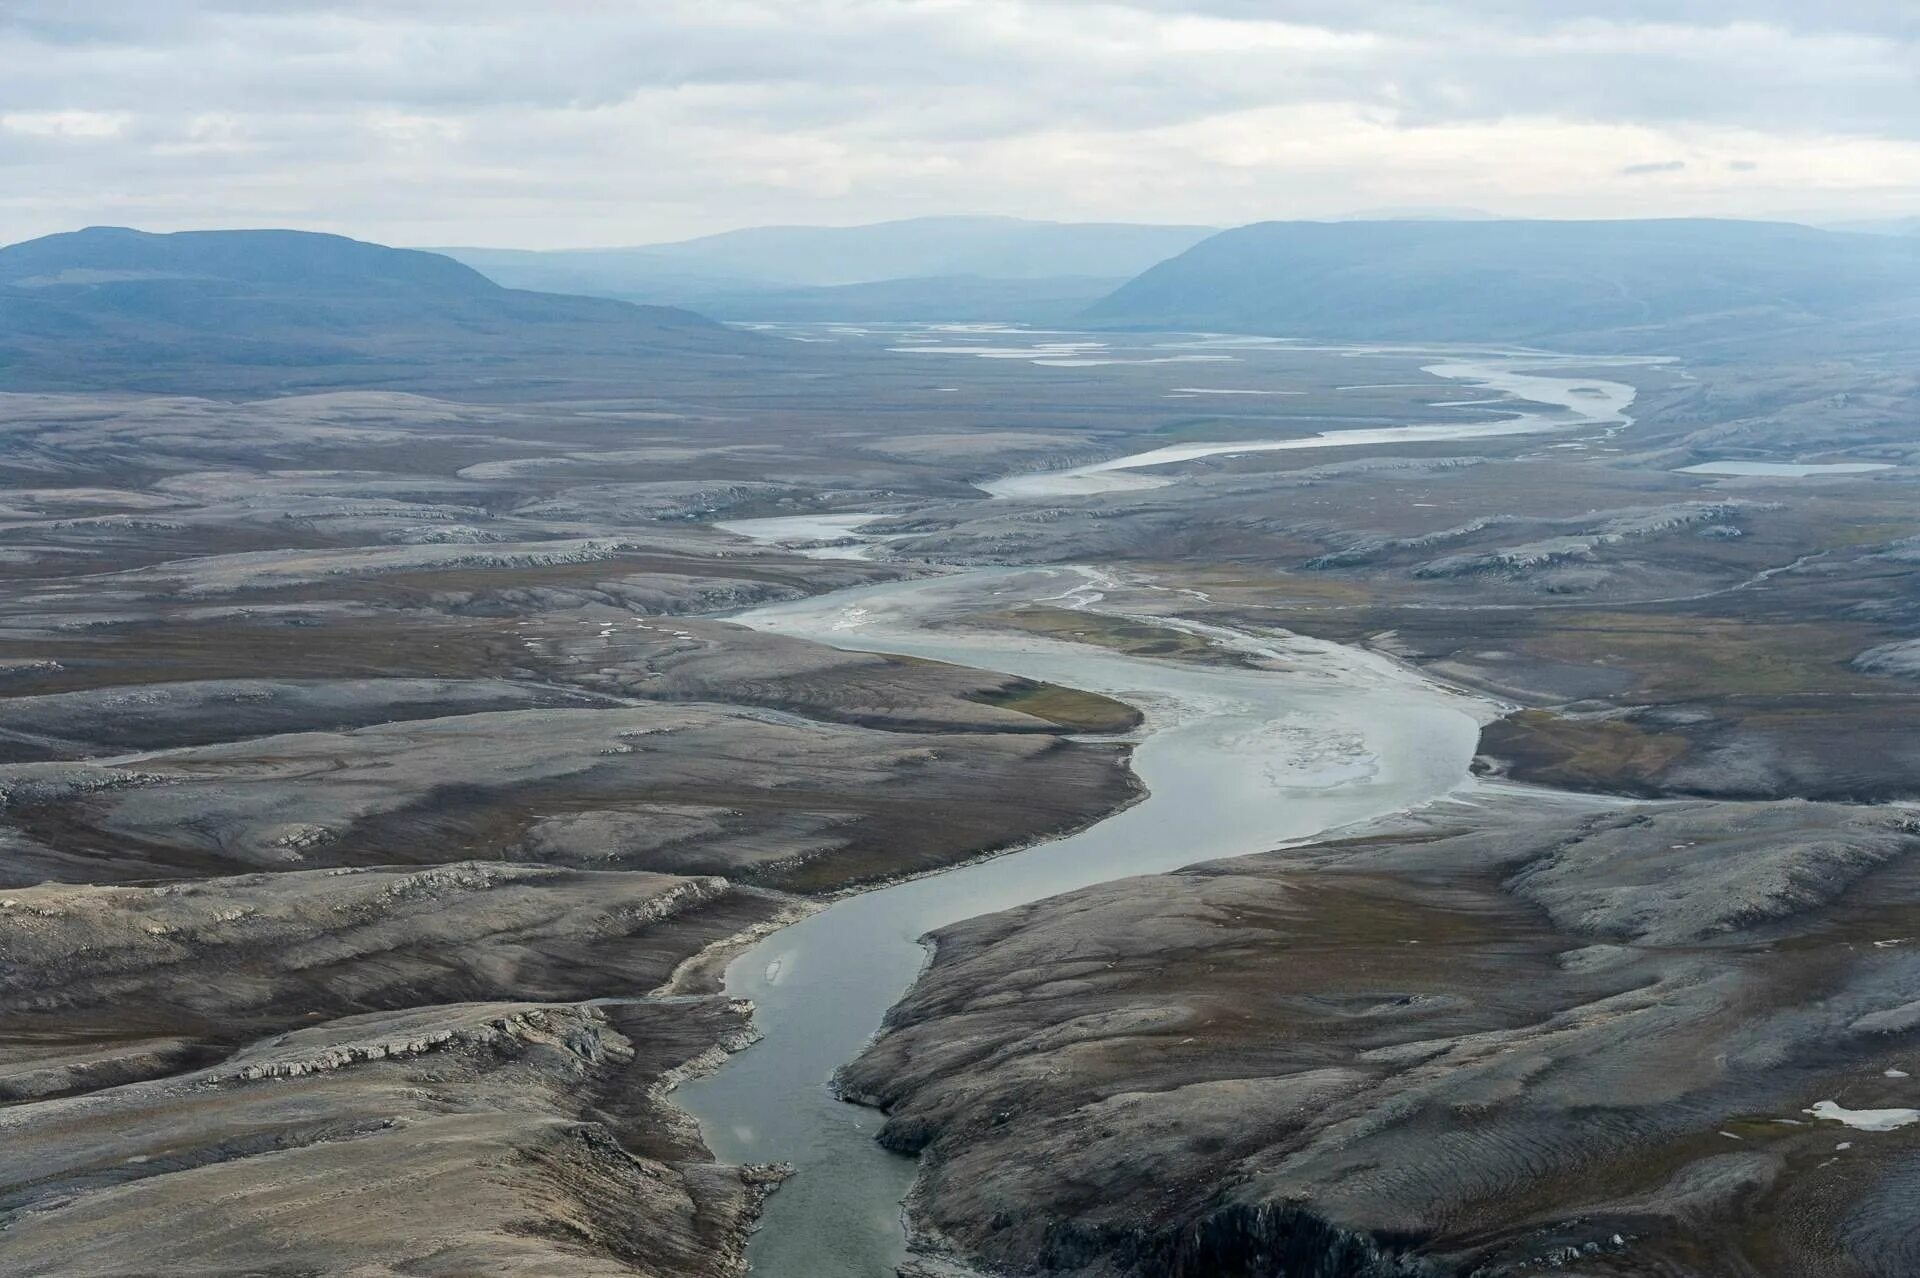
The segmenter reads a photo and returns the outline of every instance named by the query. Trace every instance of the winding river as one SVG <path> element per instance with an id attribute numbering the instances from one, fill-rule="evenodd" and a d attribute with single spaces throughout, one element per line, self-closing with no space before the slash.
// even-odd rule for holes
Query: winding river
<path id="1" fill-rule="evenodd" d="M 1277 639 L 1206 629 L 1216 643 L 1265 659 L 1266 669 L 1186 665 L 1014 633 L 938 626 L 942 620 L 1034 602 L 1096 608 L 1106 582 L 1087 568 L 996 568 L 849 590 L 741 614 L 738 623 L 840 647 L 936 659 L 1107 694 L 1140 707 L 1145 716 L 1131 764 L 1149 792 L 1141 802 L 1078 833 L 945 872 L 843 898 L 747 948 L 729 964 L 726 992 L 753 1001 L 762 1041 L 675 1093 L 677 1102 L 699 1119 L 708 1144 L 723 1161 L 793 1163 L 797 1174 L 772 1198 L 748 1253 L 756 1274 L 771 1278 L 890 1278 L 907 1254 L 900 1205 L 915 1163 L 874 1143 L 880 1115 L 836 1100 L 828 1088 L 833 1072 L 860 1052 L 924 965 L 923 934 L 952 922 L 1108 880 L 1257 852 L 1431 801 L 1463 786 L 1488 705 L 1443 689 L 1367 651 L 1290 636 Z M 1338 443 L 1378 443 L 1624 424 L 1632 389 L 1617 383 L 1535 376 L 1505 365 L 1450 363 L 1431 370 L 1533 402 L 1492 422 L 1348 432 Z M 1331 445 L 1315 438 L 1182 446 L 1041 477 L 1014 492 L 996 484 L 995 495 L 1014 496 L 1089 492 L 1080 482 L 1217 453 Z M 837 516 L 831 524 L 772 527 L 741 520 L 732 529 L 769 540 L 808 534 L 857 535 L 861 516 Z"/>
<path id="2" fill-rule="evenodd" d="M 1450 360 L 1427 366 L 1424 371 L 1487 391 L 1487 398 L 1454 402 L 1451 407 L 1514 405 L 1516 410 L 1487 421 L 1347 429 L 1283 439 L 1195 442 L 1168 446 L 1070 469 L 1010 475 L 978 485 L 991 496 L 1003 498 L 1061 497 L 1164 486 L 1172 479 L 1138 473 L 1147 469 L 1209 457 L 1338 447 L 1377 446 L 1536 434 L 1582 426 L 1621 427 L 1630 420 L 1624 413 L 1634 397 L 1634 388 L 1621 383 L 1547 375 L 1539 358 L 1511 357 L 1497 361 Z"/>

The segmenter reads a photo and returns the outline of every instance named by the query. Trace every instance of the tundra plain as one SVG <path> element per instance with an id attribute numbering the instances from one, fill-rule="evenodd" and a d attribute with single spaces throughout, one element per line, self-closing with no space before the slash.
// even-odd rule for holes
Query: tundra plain
<path id="1" fill-rule="evenodd" d="M 1300 846 L 1097 886 L 942 929 L 926 975 L 840 1082 L 885 1115 L 882 1140 L 922 1156 L 908 1217 L 922 1265 L 1078 1275 L 1902 1275 L 1917 1270 L 1920 1088 L 1920 815 L 1920 588 L 1920 381 L 1892 358 L 1766 365 L 1525 357 L 1558 377 L 1633 386 L 1627 418 L 1519 434 L 1214 454 L 1138 472 L 1156 482 L 1081 494 L 991 497 L 980 483 L 1178 445 L 1502 420 L 1538 408 L 1427 370 L 1471 353 L 1170 334 L 1041 333 L 982 325 L 804 325 L 747 329 L 739 352 L 615 376 L 220 397 L 117 391 L 0 394 L 0 1127 L 0 1254 L 15 1273 L 741 1274 L 750 1223 L 782 1169 L 718 1164 L 671 1089 L 752 1042 L 752 1013 L 719 983 L 733 948 L 835 896 L 1085 828 L 1137 800 L 1125 700 L 977 669 L 769 634 L 728 620 L 736 610 L 984 564 L 1088 565 L 1112 582 L 1102 599 L 982 608 L 947 625 L 1068 641 L 1170 662 L 1241 663 L 1207 628 L 1359 645 L 1499 707 L 1451 801 Z M 810 539 L 766 545 L 718 523 L 868 513 L 857 558 Z M 1793 477 L 1688 473 L 1718 460 L 1886 468 Z"/>

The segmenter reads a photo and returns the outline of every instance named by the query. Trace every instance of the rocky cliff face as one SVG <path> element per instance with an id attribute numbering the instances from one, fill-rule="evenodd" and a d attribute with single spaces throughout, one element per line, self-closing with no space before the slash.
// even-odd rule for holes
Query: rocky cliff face
<path id="1" fill-rule="evenodd" d="M 9 1273 L 34 1274 L 254 1271 L 267 1253 L 284 1272 L 525 1272 L 734 1274 L 754 1204 L 775 1179 L 763 1171 L 712 1166 L 695 1130 L 663 1098 L 674 1077 L 747 1040 L 749 1008 L 718 997 L 645 998 L 688 954 L 788 908 L 779 898 L 710 879 L 458 862 L 416 870 L 319 870 L 145 886 L 42 885 L 0 895 L 0 1218 Z M 569 1002 L 624 988 L 634 996 L 609 1002 Z"/>
<path id="2" fill-rule="evenodd" d="M 722 378 L 633 347 L 657 375 L 629 383 L 589 350 L 539 360 L 542 382 L 577 358 L 595 369 L 582 399 L 523 406 L 423 398 L 336 368 L 351 388 L 243 403 L 198 397 L 228 383 L 202 378 L 191 397 L 11 395 L 0 402 L 0 932 L 0 1271 L 25 1274 L 734 1274 L 766 1172 L 715 1165 L 668 1090 L 745 1040 L 747 1010 L 712 996 L 726 942 L 809 909 L 808 894 L 947 864 L 1092 819 L 1133 795 L 1124 746 L 1069 739 L 1134 721 L 1119 704 L 984 672 L 829 649 L 690 614 L 914 575 L 920 568 L 807 559 L 753 545 L 699 522 L 725 509 L 801 512 L 924 486 L 958 492 L 980 459 L 937 447 L 898 459 L 848 443 L 843 414 L 803 419 L 729 354 Z M 789 363 L 798 346 L 697 325 L 688 338 Z M 910 434 L 955 437 L 956 409 L 913 413 Z M 241 380 L 289 390 L 305 372 L 258 364 Z M 1083 429 L 1029 438 L 1028 448 L 1086 447 Z M 383 344 L 376 358 L 418 367 L 419 353 Z M 135 239 L 141 253 L 217 244 Z M 879 446 L 901 430 L 892 420 L 861 432 Z M 481 305 L 502 291 L 473 276 Z"/>
<path id="3" fill-rule="evenodd" d="M 1110 884 L 943 930 L 931 971 L 844 1080 L 850 1091 L 888 1110 L 884 1139 L 926 1160 L 912 1207 L 925 1241 L 989 1263 L 1074 1275 L 1315 1275 L 1319 1278 L 1413 1278 L 1546 1272 L 1820 1275 L 1909 1273 L 1918 1262 L 1907 1222 L 1884 1207 L 1920 1157 L 1915 1064 L 1920 963 L 1894 921 L 1920 897 L 1920 823 L 1897 811 L 1799 803 L 1586 804 L 1517 791 L 1492 810 L 1437 812 L 1358 838 Z M 1887 1107 L 1915 1121 L 1872 1134 L 1842 1125 L 1819 1102 L 1836 1098 L 1840 1116 Z"/>
<path id="4" fill-rule="evenodd" d="M 266 1259 L 273 1272 L 549 1273 L 730 1275 L 744 1272 L 738 1256 L 756 1201 L 778 1178 L 767 1171 L 708 1166 L 698 1144 L 681 1135 L 651 1087 L 694 1053 L 743 1034 L 747 1009 L 710 998 L 676 1005 L 461 1004 L 344 1019 L 256 1044 L 200 1071 L 0 1111 L 8 1151 L 0 1191 L 9 1272 L 19 1274 L 257 1272 Z"/>

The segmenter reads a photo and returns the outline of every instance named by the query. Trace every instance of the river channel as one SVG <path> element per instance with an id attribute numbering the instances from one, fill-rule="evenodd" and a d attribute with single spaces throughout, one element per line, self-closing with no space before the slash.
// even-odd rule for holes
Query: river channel
<path id="1" fill-rule="evenodd" d="M 948 923 L 1113 879 L 1258 852 L 1439 799 L 1465 784 L 1489 705 L 1446 690 L 1372 652 L 1308 639 L 1211 632 L 1217 643 L 1266 659 L 1256 669 L 1130 657 L 1087 645 L 946 623 L 1031 602 L 1098 608 L 1106 583 L 1097 569 L 1049 567 L 978 569 L 935 578 L 858 588 L 740 614 L 740 624 L 840 647 L 935 659 L 1110 695 L 1144 711 L 1131 764 L 1148 793 L 1139 803 L 1073 834 L 949 871 L 846 897 L 744 949 L 727 967 L 726 992 L 753 1001 L 761 1041 L 676 1093 L 676 1101 L 699 1119 L 709 1147 L 726 1162 L 791 1162 L 797 1174 L 771 1199 L 748 1256 L 761 1278 L 890 1278 L 907 1254 L 900 1207 L 915 1163 L 874 1143 L 881 1115 L 837 1100 L 828 1086 L 836 1069 L 859 1054 L 926 963 L 925 934 Z M 1620 383 L 1539 375 L 1517 360 L 1503 365 L 1455 362 L 1431 370 L 1487 390 L 1508 411 L 1490 422 L 1349 433 L 1354 444 L 1619 426 L 1633 391 Z M 1177 457 L 1149 453 L 986 490 L 1002 498 L 1085 492 L 1144 466 L 1254 448 L 1331 446 L 1319 435 L 1306 440 L 1192 446 Z M 742 521 L 723 527 L 769 540 L 806 534 L 858 537 L 859 514 L 824 521 Z"/>

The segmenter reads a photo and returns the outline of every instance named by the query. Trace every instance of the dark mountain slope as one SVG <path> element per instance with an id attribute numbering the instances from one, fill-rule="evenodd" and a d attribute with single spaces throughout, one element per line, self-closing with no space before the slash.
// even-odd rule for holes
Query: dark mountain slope
<path id="1" fill-rule="evenodd" d="M 1087 322 L 1110 327 L 1192 328 L 1355 340 L 1514 342 L 1597 350 L 1645 349 L 1753 355 L 1787 344 L 1901 350 L 1920 346 L 1920 242 L 1822 231 L 1799 225 L 1707 220 L 1596 222 L 1493 222 L 1261 223 L 1221 233 L 1136 278 L 1084 313 Z"/>
<path id="2" fill-rule="evenodd" d="M 154 280 L 200 279 L 299 287 L 337 294 L 379 288 L 400 297 L 412 289 L 477 296 L 496 291 L 481 274 L 439 255 L 372 244 L 332 235 L 286 230 L 197 231 L 158 235 L 120 227 L 92 227 L 0 248 L 0 285 L 38 287 Z"/>
<path id="3" fill-rule="evenodd" d="M 294 231 L 209 231 L 158 235 L 120 228 L 93 228 L 0 248 L 0 385 L 7 389 L 120 388 L 222 393 L 353 385 L 442 388 L 475 378 L 562 377 L 574 362 L 597 357 L 623 367 L 671 359 L 736 357 L 764 349 L 764 343 L 687 311 L 504 289 L 472 269 L 443 256 Z"/>

